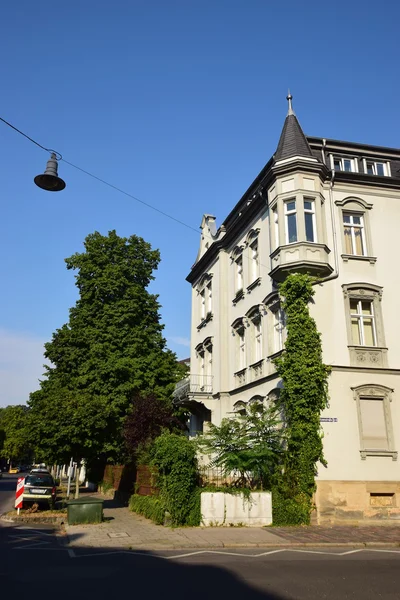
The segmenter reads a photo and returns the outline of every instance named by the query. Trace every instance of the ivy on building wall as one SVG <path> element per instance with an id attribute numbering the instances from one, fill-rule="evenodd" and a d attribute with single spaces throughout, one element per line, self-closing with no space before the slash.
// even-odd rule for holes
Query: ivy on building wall
<path id="1" fill-rule="evenodd" d="M 290 274 L 279 289 L 286 318 L 287 336 L 284 353 L 275 360 L 277 371 L 283 382 L 280 398 L 287 438 L 287 447 L 274 496 L 274 525 L 309 524 L 312 507 L 312 499 L 316 488 L 315 483 L 317 462 L 327 465 L 324 458 L 320 422 L 321 411 L 327 406 L 328 396 L 328 379 L 331 369 L 322 362 L 322 354 L 321 337 L 314 320 L 310 315 L 308 306 L 315 293 L 312 277 L 305 274 Z"/>

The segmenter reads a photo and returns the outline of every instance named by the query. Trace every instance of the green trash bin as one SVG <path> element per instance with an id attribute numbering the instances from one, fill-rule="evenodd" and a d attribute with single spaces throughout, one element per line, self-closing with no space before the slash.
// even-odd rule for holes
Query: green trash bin
<path id="1" fill-rule="evenodd" d="M 67 502 L 67 516 L 68 524 L 72 525 L 94 523 L 100 523 L 103 519 L 103 499 L 96 497 L 87 497 L 83 496 L 81 497 Z"/>

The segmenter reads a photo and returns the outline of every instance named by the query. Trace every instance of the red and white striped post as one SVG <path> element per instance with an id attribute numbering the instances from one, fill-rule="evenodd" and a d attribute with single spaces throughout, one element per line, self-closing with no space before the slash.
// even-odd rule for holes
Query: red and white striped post
<path id="1" fill-rule="evenodd" d="M 23 498 L 24 488 L 25 478 L 21 477 L 19 477 L 17 483 L 16 492 L 15 507 L 19 513 L 23 505 Z"/>

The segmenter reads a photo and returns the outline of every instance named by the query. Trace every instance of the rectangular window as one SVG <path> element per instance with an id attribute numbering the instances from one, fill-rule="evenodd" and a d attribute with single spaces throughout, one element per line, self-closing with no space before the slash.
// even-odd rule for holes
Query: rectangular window
<path id="1" fill-rule="evenodd" d="M 257 319 L 259 320 L 253 322 L 253 351 L 252 362 L 255 363 L 262 359 L 262 326 L 261 319 Z"/>
<path id="2" fill-rule="evenodd" d="M 306 240 L 309 242 L 317 242 L 316 236 L 315 213 L 315 204 L 313 200 L 304 200 L 304 212 L 305 228 Z"/>
<path id="3" fill-rule="evenodd" d="M 297 242 L 297 228 L 296 205 L 296 200 L 285 202 L 285 218 L 286 240 L 287 245 L 291 243 Z"/>
<path id="4" fill-rule="evenodd" d="M 361 437 L 363 449 L 374 450 L 389 450 L 389 445 L 388 434 L 385 413 L 384 398 L 362 398 L 361 396 L 360 401 L 361 429 Z"/>
<path id="5" fill-rule="evenodd" d="M 207 314 L 212 312 L 212 285 L 210 281 L 206 287 L 207 297 Z"/>
<path id="6" fill-rule="evenodd" d="M 365 232 L 363 215 L 355 213 L 343 212 L 344 240 L 345 238 L 345 254 L 361 256 L 365 256 L 366 254 Z"/>
<path id="7" fill-rule="evenodd" d="M 236 275 L 236 288 L 235 292 L 238 292 L 243 289 L 243 260 L 242 256 L 240 256 L 236 259 L 235 263 Z"/>
<path id="8" fill-rule="evenodd" d="M 279 231 L 278 212 L 276 208 L 272 211 L 273 213 L 274 233 L 274 237 L 275 247 L 276 249 L 279 245 Z"/>
<path id="9" fill-rule="evenodd" d="M 245 334 L 244 329 L 238 332 L 238 370 L 243 370 L 246 366 L 246 357 L 245 338 Z"/>
<path id="10" fill-rule="evenodd" d="M 201 304 L 200 309 L 201 320 L 205 319 L 206 313 L 206 292 L 204 288 L 200 293 L 200 300 Z"/>
<path id="11" fill-rule="evenodd" d="M 285 315 L 283 309 L 278 309 L 274 314 L 274 352 L 278 352 L 282 350 L 284 346 L 284 339 L 285 319 Z"/>
<path id="12" fill-rule="evenodd" d="M 365 165 L 366 173 L 371 175 L 386 176 L 388 175 L 387 167 L 386 163 L 367 160 L 366 162 L 365 160 Z"/>
<path id="13" fill-rule="evenodd" d="M 204 386 L 205 382 L 205 357 L 204 350 L 198 353 L 199 361 L 199 383 L 200 387 Z"/>
<path id="14" fill-rule="evenodd" d="M 335 171 L 351 172 L 355 172 L 356 170 L 355 163 L 355 159 L 351 158 L 339 157 L 334 157 L 333 160 L 333 166 Z"/>
<path id="15" fill-rule="evenodd" d="M 210 380 L 212 373 L 212 345 L 208 345 L 206 351 L 204 355 L 204 374 L 205 376 L 204 381 L 204 385 L 208 385 L 210 384 Z"/>
<path id="16" fill-rule="evenodd" d="M 258 240 L 256 240 L 251 244 L 250 248 L 251 256 L 251 280 L 252 282 L 256 280 L 259 276 L 259 257 L 258 244 Z"/>
<path id="17" fill-rule="evenodd" d="M 373 300 L 362 300 L 350 299 L 350 310 L 351 322 L 352 338 L 353 344 L 363 346 L 377 346 L 375 320 Z"/>

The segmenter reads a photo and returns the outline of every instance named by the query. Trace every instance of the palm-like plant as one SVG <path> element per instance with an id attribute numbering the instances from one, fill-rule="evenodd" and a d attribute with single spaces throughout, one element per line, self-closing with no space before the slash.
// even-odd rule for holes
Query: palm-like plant
<path id="1" fill-rule="evenodd" d="M 210 423 L 208 431 L 197 439 L 197 444 L 199 451 L 210 457 L 209 467 L 220 467 L 225 475 L 232 478 L 232 484 L 241 487 L 267 489 L 271 487 L 273 477 L 279 463 L 283 451 L 284 435 L 278 412 L 275 406 L 266 406 L 261 403 L 253 403 L 248 406 L 243 413 L 232 418 L 224 418 L 219 426 Z"/>

